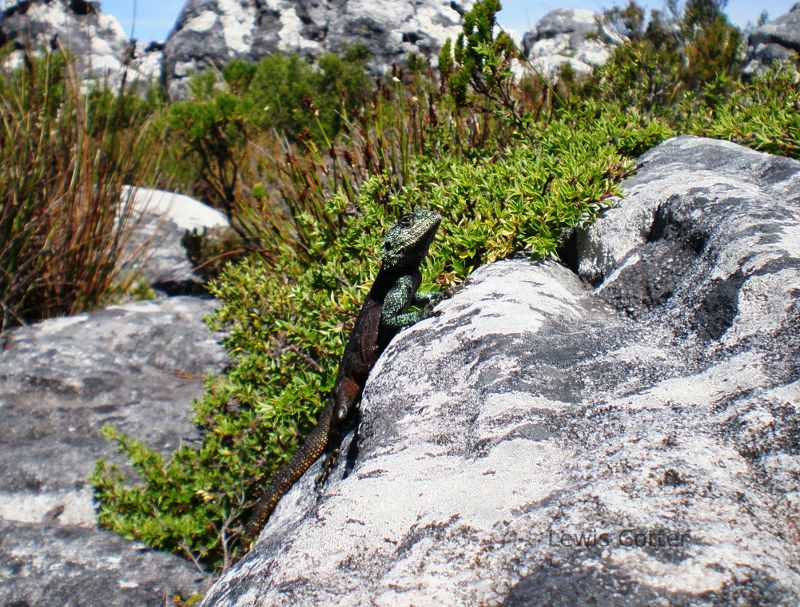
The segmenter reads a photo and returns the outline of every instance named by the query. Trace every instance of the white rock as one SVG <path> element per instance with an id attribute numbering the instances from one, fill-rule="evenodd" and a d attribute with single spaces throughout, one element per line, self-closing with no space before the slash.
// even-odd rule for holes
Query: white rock
<path id="1" fill-rule="evenodd" d="M 748 57 L 744 73 L 750 75 L 764 71 L 771 66 L 774 61 L 786 61 L 793 57 L 797 58 L 800 47 L 800 3 L 796 3 L 788 13 L 777 18 L 756 29 L 749 37 L 747 53 Z"/>
<path id="2" fill-rule="evenodd" d="M 76 59 L 83 90 L 88 90 L 98 82 L 116 89 L 122 78 L 124 61 L 128 52 L 129 42 L 121 25 L 112 15 L 102 13 L 97 3 L 78 0 L 33 0 L 29 3 L 12 3 L 7 5 L 0 16 L 0 35 L 24 47 L 29 45 L 35 50 L 50 47 L 56 38 L 59 45 L 71 50 Z M 148 52 L 136 44 L 133 59 L 127 69 L 127 82 L 136 92 L 159 80 L 161 72 L 161 57 L 159 52 Z M 13 69 L 21 65 L 22 53 L 17 52 L 7 59 L 4 66 Z"/>
<path id="3" fill-rule="evenodd" d="M 152 287 L 171 294 L 184 293 L 194 293 L 201 290 L 205 280 L 194 268 L 181 241 L 186 231 L 196 230 L 202 233 L 205 229 L 226 228 L 230 223 L 221 212 L 187 196 L 164 191 L 126 186 L 122 194 L 122 205 L 130 205 L 131 223 L 134 227 L 131 238 L 127 241 L 121 257 L 122 261 L 121 272 L 139 274 Z"/>
<path id="4" fill-rule="evenodd" d="M 273 51 L 298 52 L 306 56 L 317 56 L 326 52 L 337 52 L 355 44 L 363 44 L 373 56 L 370 66 L 376 72 L 384 72 L 394 64 L 402 64 L 411 52 L 431 58 L 435 62 L 438 51 L 447 38 L 455 39 L 460 32 L 461 14 L 472 6 L 473 0 L 453 2 L 446 0 L 346 0 L 342 2 L 331 0 L 271 0 L 264 2 L 249 0 L 190 0 L 184 7 L 165 47 L 165 65 L 171 93 L 179 97 L 188 93 L 186 77 L 192 72 L 223 64 L 233 58 L 257 60 Z M 219 20 L 218 25 L 211 26 L 206 14 L 215 14 Z M 204 28 L 201 36 L 197 24 Z"/>
<path id="5" fill-rule="evenodd" d="M 602 22 L 600 15 L 586 9 L 557 9 L 546 14 L 523 38 L 523 51 L 528 60 L 539 74 L 552 81 L 556 80 L 562 66 L 568 64 L 578 76 L 588 75 L 594 68 L 603 64 L 609 59 L 614 46 L 622 43 L 625 39 L 607 23 Z"/>

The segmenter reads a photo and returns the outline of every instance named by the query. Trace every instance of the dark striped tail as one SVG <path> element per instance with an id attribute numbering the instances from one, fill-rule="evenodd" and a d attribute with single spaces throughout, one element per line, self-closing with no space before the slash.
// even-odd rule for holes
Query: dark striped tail
<path id="1" fill-rule="evenodd" d="M 246 553 L 263 528 L 272 512 L 280 500 L 326 449 L 329 439 L 334 407 L 331 401 L 323 410 L 316 426 L 307 436 L 301 446 L 292 458 L 280 468 L 267 489 L 257 502 L 245 526 L 236 560 Z"/>

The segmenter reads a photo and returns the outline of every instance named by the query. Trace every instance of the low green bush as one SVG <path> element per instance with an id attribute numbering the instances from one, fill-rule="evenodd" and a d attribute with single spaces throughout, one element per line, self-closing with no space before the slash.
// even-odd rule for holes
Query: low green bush
<path id="1" fill-rule="evenodd" d="M 676 0 L 667 1 L 668 15 L 652 10 L 649 20 L 645 20 L 642 7 L 631 0 L 625 8 L 617 7 L 606 12 L 605 18 L 628 36 L 629 42 L 615 48 L 609 61 L 595 71 L 588 81 L 579 85 L 577 94 L 582 97 L 591 97 L 608 102 L 620 103 L 647 113 L 668 114 L 684 93 L 701 93 L 707 83 L 719 77 L 731 78 L 739 74 L 742 37 L 740 30 L 729 23 L 723 11 L 726 0 L 687 0 L 680 11 Z"/>
<path id="2" fill-rule="evenodd" d="M 256 63 L 234 60 L 222 69 L 222 79 L 212 71 L 197 74 L 190 82 L 191 98 L 167 107 L 165 121 L 170 133 L 166 171 L 173 175 L 173 184 L 182 190 L 200 197 L 208 203 L 224 211 L 232 221 L 236 219 L 237 199 L 241 194 L 242 180 L 254 172 L 253 159 L 257 154 L 261 139 L 277 132 L 292 142 L 309 140 L 323 147 L 340 132 L 343 121 L 356 107 L 360 107 L 372 84 L 365 71 L 367 54 L 361 47 L 354 47 L 340 56 L 326 53 L 313 64 L 296 54 L 286 55 L 276 52 Z"/>
<path id="3" fill-rule="evenodd" d="M 677 106 L 674 126 L 681 132 L 729 140 L 759 150 L 800 159 L 800 59 L 784 65 L 778 65 L 746 81 L 720 77 L 708 83 L 701 95 L 686 95 Z"/>

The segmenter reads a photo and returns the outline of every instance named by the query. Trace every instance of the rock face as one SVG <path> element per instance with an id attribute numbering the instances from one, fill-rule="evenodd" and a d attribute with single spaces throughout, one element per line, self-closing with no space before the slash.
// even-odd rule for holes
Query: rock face
<path id="1" fill-rule="evenodd" d="M 126 244 L 122 257 L 127 260 L 123 266 L 123 271 L 131 271 L 139 275 L 150 287 L 164 294 L 172 295 L 187 294 L 203 294 L 205 278 L 195 270 L 181 241 L 186 231 L 225 228 L 229 226 L 229 222 L 222 213 L 187 196 L 159 190 L 126 186 L 122 195 L 122 203 L 131 205 L 131 219 L 136 225 L 133 236 Z"/>
<path id="2" fill-rule="evenodd" d="M 552 80 L 556 79 L 563 64 L 569 64 L 575 73 L 580 76 L 588 75 L 594 67 L 604 64 L 609 58 L 614 47 L 622 43 L 625 39 L 608 24 L 602 22 L 598 14 L 586 9 L 557 9 L 546 14 L 523 38 L 523 52 L 530 62 L 542 75 Z"/>
<path id="3" fill-rule="evenodd" d="M 480 268 L 461 291 L 438 307 L 442 314 L 400 333 L 380 359 L 366 387 L 357 437 L 347 436 L 340 459 L 326 484 L 315 493 L 316 464 L 284 498 L 250 554 L 222 577 L 207 594 L 203 605 L 616 605 L 798 605 L 800 590 L 800 297 L 800 163 L 717 141 L 679 137 L 643 155 L 639 172 L 625 183 L 626 199 L 567 245 L 570 266 L 515 259 Z"/>
<path id="4" fill-rule="evenodd" d="M 0 15 L 0 45 L 13 41 L 19 50 L 29 46 L 36 51 L 58 45 L 70 49 L 77 59 L 79 73 L 83 79 L 97 79 L 114 84 L 118 82 L 123 70 L 123 60 L 128 52 L 133 52 L 134 57 L 128 70 L 128 82 L 157 82 L 161 72 L 160 52 L 137 45 L 129 50 L 129 42 L 119 22 L 112 16 L 101 12 L 99 3 L 82 0 L 21 0 L 8 3 Z M 21 50 L 11 57 L 11 65 L 21 62 Z"/>
<path id="5" fill-rule="evenodd" d="M 163 76 L 173 97 L 180 98 L 188 93 L 187 77 L 193 72 L 224 65 L 235 58 L 257 61 L 273 51 L 297 52 L 307 56 L 318 56 L 326 52 L 337 52 L 357 44 L 365 46 L 372 56 L 370 66 L 377 72 L 384 72 L 394 64 L 402 63 L 411 52 L 434 59 L 446 38 L 455 38 L 460 31 L 461 17 L 475 3 L 471 0 L 188 0 L 165 44 L 131 44 L 117 20 L 101 11 L 98 3 L 84 0 L 15 0 L 0 15 L 0 43 L 14 41 L 20 50 L 30 44 L 34 49 L 51 46 L 55 40 L 78 56 L 79 70 L 84 79 L 102 79 L 113 85 L 119 82 L 125 56 L 132 51 L 133 59 L 128 70 L 128 82 L 158 82 Z M 22 52 L 18 50 L 9 61 L 12 66 L 22 63 Z"/>
<path id="6" fill-rule="evenodd" d="M 51 320 L 0 335 L 0 404 L 4 429 L 0 444 L 0 605 L 138 606 L 171 604 L 175 594 L 186 599 L 204 588 L 208 577 L 183 558 L 152 550 L 96 527 L 93 491 L 87 480 L 100 456 L 124 466 L 129 465 L 101 435 L 101 426 L 110 424 L 168 455 L 184 440 L 197 439 L 197 430 L 191 420 L 191 402 L 204 393 L 203 376 L 220 374 L 229 363 L 226 352 L 201 319 L 216 307 L 208 297 L 164 297 L 152 301 L 116 306 L 98 312 Z M 202 293 L 203 278 L 195 273 L 180 242 L 185 230 L 227 226 L 227 221 L 220 213 L 188 197 L 155 190 L 125 188 L 122 204 L 130 204 L 136 228 L 121 257 L 129 261 L 122 271 L 136 271 L 151 287 L 163 293 Z"/>
<path id="7" fill-rule="evenodd" d="M 4 334 L 0 359 L 0 405 L 4 427 L 0 446 L 0 605 L 168 605 L 176 593 L 186 598 L 202 589 L 206 576 L 183 558 L 155 551 L 96 527 L 92 488 L 87 481 L 99 456 L 124 464 L 115 453 L 115 445 L 101 437 L 100 427 L 107 422 L 165 452 L 172 452 L 182 440 L 197 438 L 191 419 L 191 400 L 203 394 L 203 375 L 220 373 L 227 364 L 227 355 L 201 319 L 213 309 L 213 301 L 185 296 L 109 308 L 95 313 L 47 321 Z"/>
<path id="8" fill-rule="evenodd" d="M 460 30 L 461 15 L 472 6 L 473 0 L 282 0 L 188 0 L 165 46 L 165 71 L 172 95 L 181 96 L 188 90 L 185 79 L 191 72 L 222 65 L 235 58 L 257 60 L 274 51 L 297 52 L 307 56 L 318 56 L 326 52 L 338 51 L 358 43 L 364 45 L 373 55 L 372 67 L 381 71 L 404 59 L 408 53 L 413 52 L 434 58 L 440 47 L 448 37 L 455 38 Z"/>
<path id="9" fill-rule="evenodd" d="M 745 74 L 752 74 L 770 67 L 774 60 L 785 60 L 793 57 L 797 58 L 800 51 L 800 2 L 791 8 L 789 13 L 769 22 L 758 28 L 750 35 L 748 43 L 748 62 L 744 70 Z"/>

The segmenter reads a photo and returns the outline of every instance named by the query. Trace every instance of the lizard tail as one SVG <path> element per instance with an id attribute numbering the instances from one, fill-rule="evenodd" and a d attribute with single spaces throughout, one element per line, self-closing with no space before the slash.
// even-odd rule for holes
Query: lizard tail
<path id="1" fill-rule="evenodd" d="M 317 424 L 291 459 L 280 468 L 267 489 L 257 502 L 244 528 L 240 544 L 239 557 L 246 553 L 263 528 L 272 512 L 280 500 L 326 449 L 328 444 L 334 407 L 332 401 L 323 409 Z"/>

